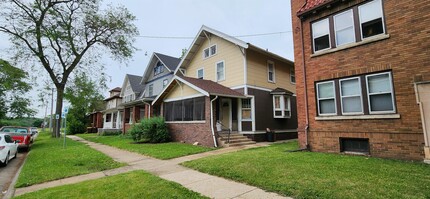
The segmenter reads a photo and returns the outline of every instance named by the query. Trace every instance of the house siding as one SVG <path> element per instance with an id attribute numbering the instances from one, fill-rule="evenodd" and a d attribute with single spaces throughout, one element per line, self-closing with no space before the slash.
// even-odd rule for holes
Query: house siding
<path id="1" fill-rule="evenodd" d="M 273 111 L 273 95 L 266 91 L 248 88 L 248 94 L 254 96 L 256 106 L 255 107 L 255 111 L 256 131 L 266 131 L 266 128 L 270 128 L 272 130 L 297 130 L 297 117 L 296 102 L 296 98 L 293 96 L 290 97 L 291 109 L 291 118 L 274 118 Z M 243 124 L 246 122 L 242 122 L 242 126 Z"/>
<path id="2" fill-rule="evenodd" d="M 194 95 L 201 94 L 201 93 L 194 89 L 184 84 L 180 85 L 182 86 L 177 85 L 173 88 L 169 94 L 163 99 L 166 100 L 174 100 L 185 97 Z"/>
<path id="3" fill-rule="evenodd" d="M 243 56 L 238 46 L 214 35 L 212 35 L 211 40 L 206 39 L 201 46 L 196 52 L 196 54 L 186 69 L 186 76 L 191 77 L 197 78 L 197 70 L 204 67 L 204 79 L 213 81 L 217 83 L 216 76 L 216 63 L 224 60 L 225 72 L 225 80 L 218 83 L 227 87 L 232 87 L 242 85 L 244 84 L 244 69 L 243 71 L 244 61 Z M 215 44 L 217 45 L 217 53 L 213 56 L 207 58 L 203 58 L 203 50 Z"/>
<path id="4" fill-rule="evenodd" d="M 290 64 L 283 62 L 253 50 L 247 50 L 247 84 L 251 86 L 255 86 L 270 89 L 272 90 L 276 88 L 283 88 L 292 92 L 295 93 L 296 91 L 295 85 L 291 83 L 290 78 L 290 71 L 294 66 Z M 273 83 L 268 81 L 268 71 L 267 64 L 269 60 L 274 62 L 275 68 L 275 82 Z"/>
<path id="5" fill-rule="evenodd" d="M 300 20 L 295 14 L 305 2 L 305 0 L 292 1 L 294 40 L 296 75 L 298 118 L 299 141 L 302 148 L 306 145 L 306 136 L 305 132 L 306 122 L 305 91 L 308 98 L 309 126 L 308 141 L 311 151 L 340 153 L 339 139 L 343 137 L 358 138 L 369 138 L 370 155 L 380 157 L 401 159 L 422 160 L 424 156 L 424 145 L 423 132 L 419 108 L 416 102 L 414 90 L 414 81 L 430 81 L 430 60 L 429 56 L 430 42 L 428 33 L 430 30 L 428 12 L 430 5 L 425 1 L 417 1 L 407 0 L 403 2 L 383 0 L 384 13 L 386 32 L 390 35 L 387 39 L 315 57 L 311 57 L 312 52 L 310 22 L 363 1 L 350 1 L 338 4 L 315 14 L 303 19 L 303 30 L 301 30 Z M 379 71 L 391 71 L 393 82 L 395 100 L 397 111 L 401 119 L 346 120 L 322 121 L 316 121 L 317 111 L 315 93 L 315 82 L 329 79 L 346 77 Z M 303 31 L 304 45 L 304 59 L 306 66 L 307 80 L 304 84 L 303 69 L 301 31 Z M 306 92 L 304 85 L 308 86 Z"/>

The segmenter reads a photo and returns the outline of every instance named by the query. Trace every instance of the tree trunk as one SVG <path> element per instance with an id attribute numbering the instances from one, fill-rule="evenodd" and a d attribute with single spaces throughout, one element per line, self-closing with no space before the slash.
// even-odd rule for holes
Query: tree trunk
<path id="1" fill-rule="evenodd" d="M 56 86 L 57 88 L 56 107 L 55 115 L 58 115 L 59 117 L 58 121 L 55 117 L 54 123 L 53 121 L 54 130 L 52 136 L 53 137 L 59 138 L 60 136 L 61 121 L 62 119 L 61 115 L 62 113 L 63 100 L 64 94 L 64 85 L 62 84 Z"/>

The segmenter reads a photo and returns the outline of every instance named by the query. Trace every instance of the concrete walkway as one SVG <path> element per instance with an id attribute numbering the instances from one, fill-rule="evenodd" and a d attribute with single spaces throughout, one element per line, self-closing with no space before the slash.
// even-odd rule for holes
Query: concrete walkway
<path id="1" fill-rule="evenodd" d="M 235 198 L 239 199 L 250 198 L 286 198 L 275 193 L 267 192 L 259 188 L 236 182 L 219 177 L 210 175 L 200 172 L 178 165 L 180 163 L 205 157 L 227 153 L 255 147 L 267 146 L 267 143 L 261 143 L 247 146 L 231 147 L 221 149 L 168 160 L 161 160 L 101 144 L 88 141 L 76 136 L 67 136 L 71 139 L 85 143 L 89 146 L 111 157 L 116 161 L 128 164 L 128 166 L 110 170 L 83 175 L 52 181 L 23 188 L 16 189 L 15 196 L 47 188 L 81 182 L 83 181 L 96 179 L 136 170 L 143 170 L 170 181 L 176 182 L 189 189 L 211 198 Z"/>

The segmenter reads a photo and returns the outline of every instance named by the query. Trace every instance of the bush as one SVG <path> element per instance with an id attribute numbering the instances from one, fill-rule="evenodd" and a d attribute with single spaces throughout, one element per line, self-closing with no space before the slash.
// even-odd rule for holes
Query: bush
<path id="1" fill-rule="evenodd" d="M 100 137 L 101 136 L 116 136 L 122 134 L 122 132 L 120 131 L 105 131 L 98 133 Z"/>
<path id="2" fill-rule="evenodd" d="M 134 124 L 128 132 L 131 136 L 133 140 L 137 142 L 142 141 L 144 141 L 152 143 L 159 143 L 166 142 L 170 141 L 170 136 L 168 132 L 166 122 L 165 124 L 164 118 L 160 117 L 154 117 L 152 118 L 143 120 L 139 123 Z"/>

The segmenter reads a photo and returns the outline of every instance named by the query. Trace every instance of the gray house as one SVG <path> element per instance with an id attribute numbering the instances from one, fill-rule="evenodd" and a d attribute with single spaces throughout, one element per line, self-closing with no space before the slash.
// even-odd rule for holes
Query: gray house
<path id="1" fill-rule="evenodd" d="M 122 105 L 124 109 L 123 132 L 125 132 L 129 129 L 131 124 L 137 122 L 142 119 L 150 117 L 152 115 L 159 115 L 160 109 L 156 106 L 151 105 L 152 102 L 170 82 L 177 67 L 181 59 L 158 53 L 153 53 L 147 66 L 143 76 L 139 76 L 127 74 L 124 81 L 121 96 L 123 100 Z"/>

